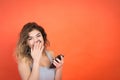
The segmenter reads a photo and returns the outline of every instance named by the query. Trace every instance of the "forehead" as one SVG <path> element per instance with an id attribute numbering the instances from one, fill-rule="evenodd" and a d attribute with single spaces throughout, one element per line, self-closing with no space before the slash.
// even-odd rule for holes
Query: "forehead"
<path id="1" fill-rule="evenodd" d="M 35 29 L 33 30 L 27 34 L 29 35 L 27 36 L 36 36 L 37 34 L 41 34 L 41 32 Z"/>

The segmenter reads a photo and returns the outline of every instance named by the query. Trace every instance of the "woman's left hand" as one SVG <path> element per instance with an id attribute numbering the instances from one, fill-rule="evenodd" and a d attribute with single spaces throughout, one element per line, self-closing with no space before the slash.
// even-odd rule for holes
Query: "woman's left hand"
<path id="1" fill-rule="evenodd" d="M 56 69 L 59 69 L 62 68 L 64 62 L 63 56 L 61 56 L 61 60 L 57 58 L 56 58 L 56 60 L 53 60 L 53 63 L 56 66 Z M 56 61 L 57 60 L 57 61 Z"/>

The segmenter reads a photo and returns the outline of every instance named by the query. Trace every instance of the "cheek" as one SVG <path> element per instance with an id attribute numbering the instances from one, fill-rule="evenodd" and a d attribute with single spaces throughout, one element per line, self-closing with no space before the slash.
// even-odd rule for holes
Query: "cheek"
<path id="1" fill-rule="evenodd" d="M 28 44 L 31 49 L 34 43 L 33 42 L 33 41 L 29 41 Z"/>

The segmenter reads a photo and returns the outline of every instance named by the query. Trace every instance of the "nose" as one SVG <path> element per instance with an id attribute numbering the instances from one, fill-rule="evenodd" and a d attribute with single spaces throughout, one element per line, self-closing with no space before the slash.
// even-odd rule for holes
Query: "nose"
<path id="1" fill-rule="evenodd" d="M 36 36 L 34 39 L 34 42 L 36 42 L 40 41 Z"/>

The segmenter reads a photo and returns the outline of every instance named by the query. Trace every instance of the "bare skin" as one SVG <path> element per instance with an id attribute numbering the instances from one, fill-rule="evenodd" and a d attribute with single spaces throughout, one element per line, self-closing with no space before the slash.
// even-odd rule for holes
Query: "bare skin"
<path id="1" fill-rule="evenodd" d="M 44 49 L 44 42 L 43 38 L 41 34 L 38 30 L 34 30 L 30 32 L 29 35 L 31 37 L 29 37 L 27 42 L 29 46 L 31 49 L 31 55 L 33 59 L 33 63 L 31 64 L 33 64 L 32 71 L 30 69 L 30 65 L 24 61 L 26 60 L 24 59 L 18 62 L 18 70 L 20 74 L 22 80 L 40 80 L 39 77 L 40 79 L 39 68 L 42 66 L 49 66 L 50 64 L 48 57 L 46 57 Z M 58 61 L 57 63 L 54 59 L 53 61 L 53 63 L 56 67 L 56 69 L 55 80 L 62 80 L 62 68 L 64 61 L 62 56 L 60 61 L 58 58 L 57 61 Z"/>

